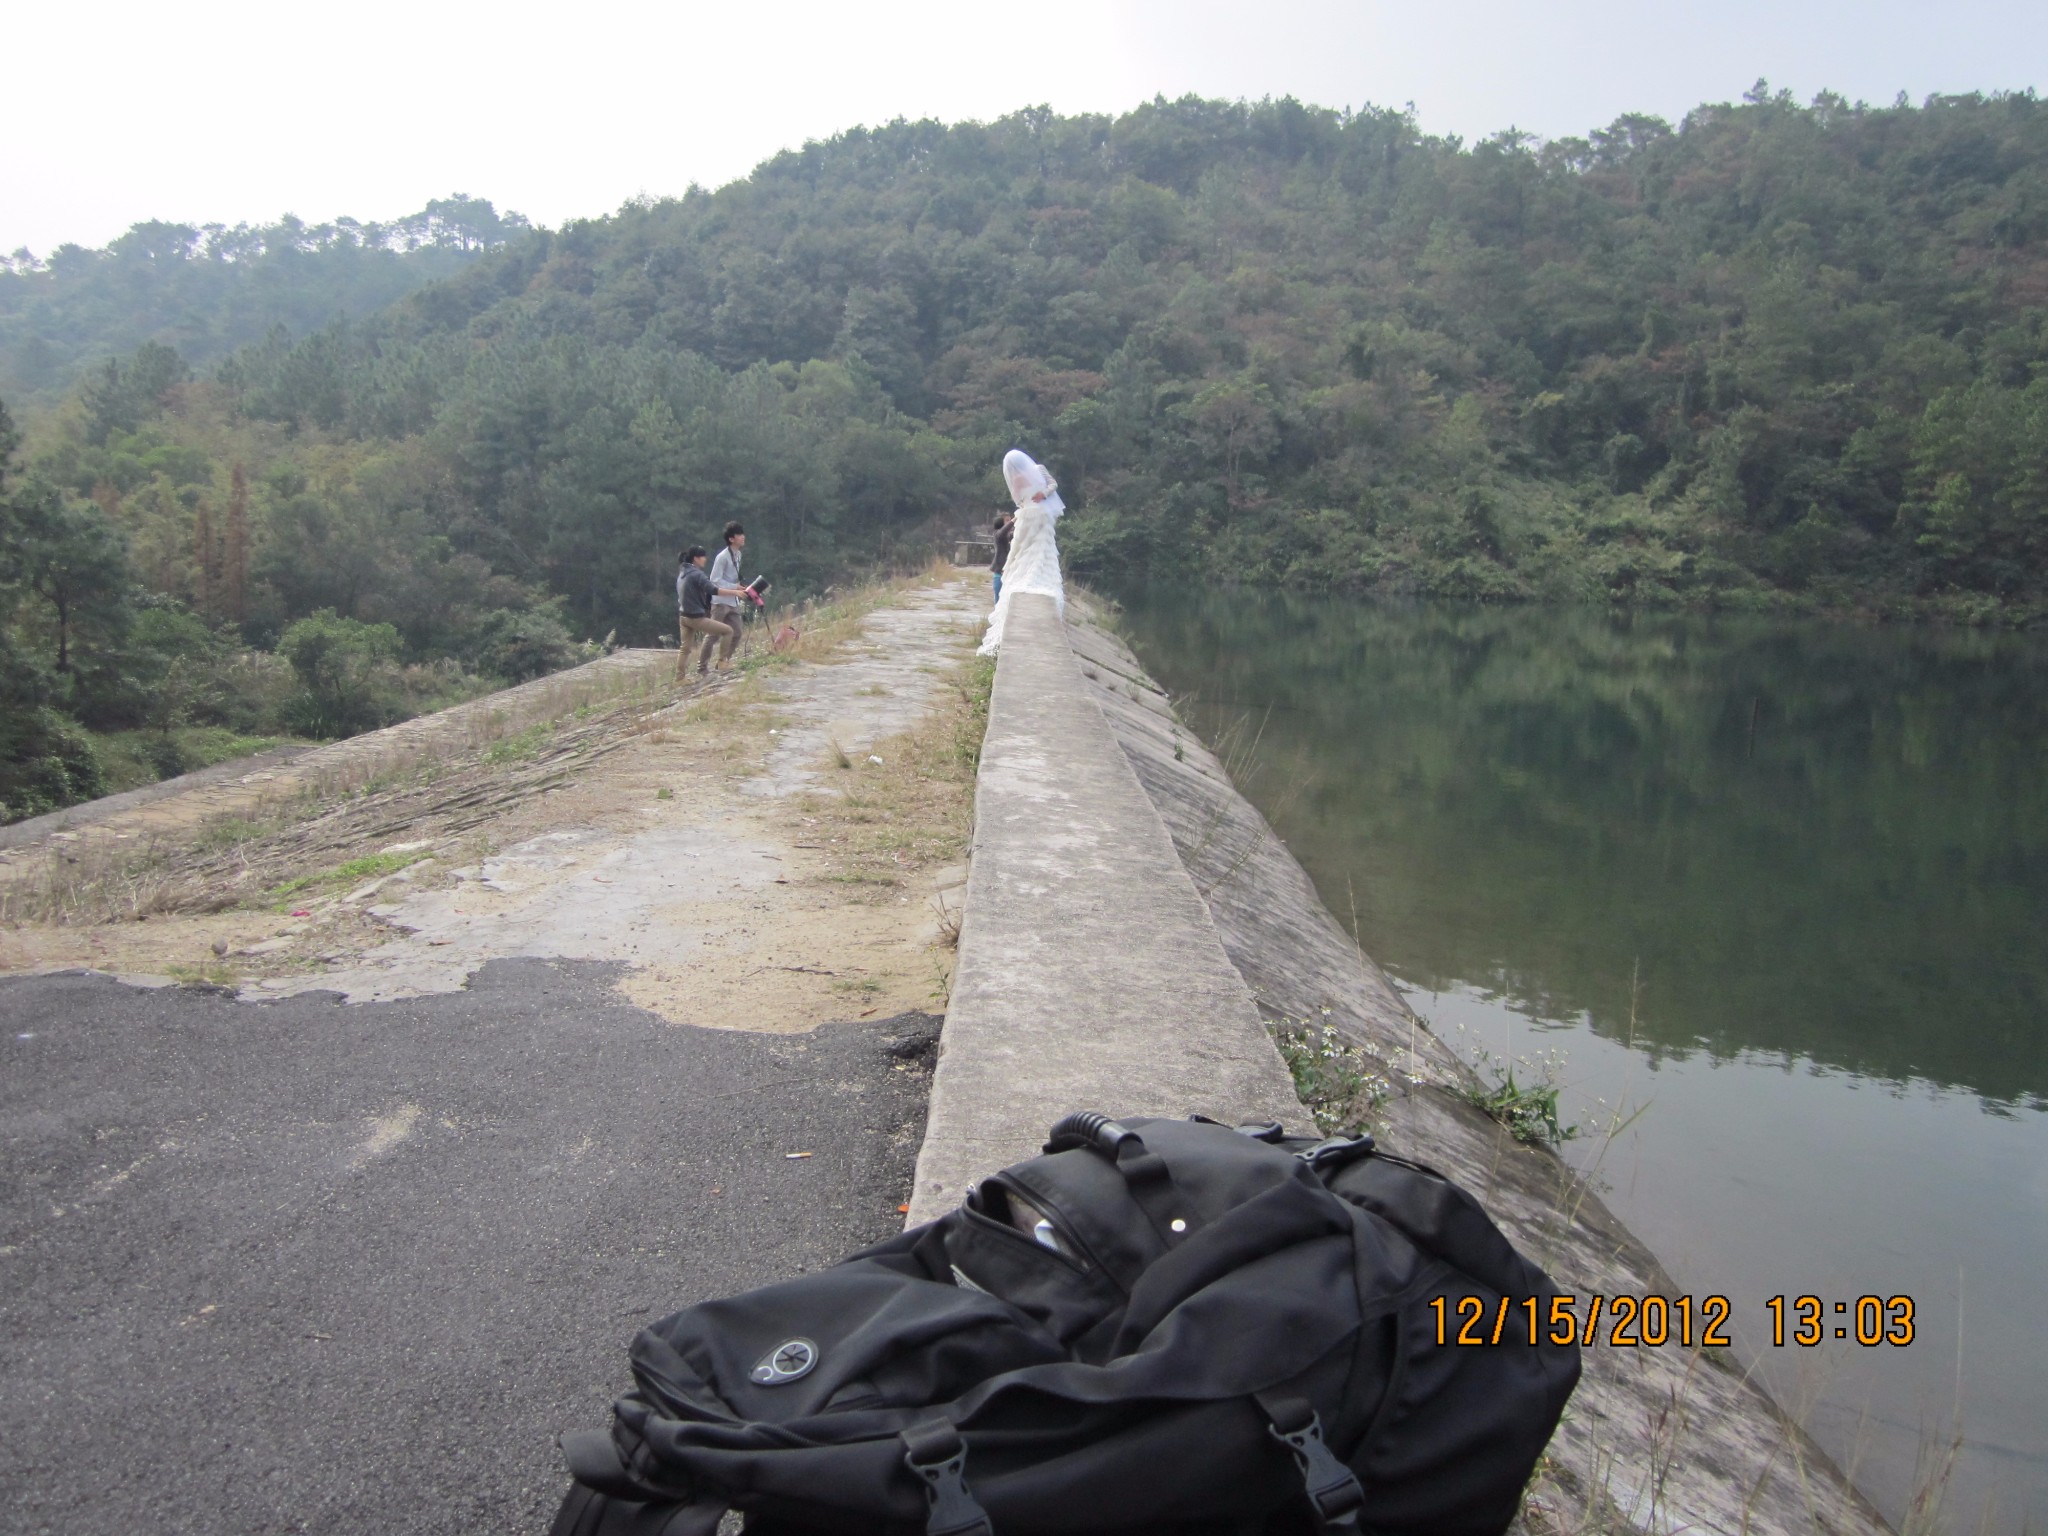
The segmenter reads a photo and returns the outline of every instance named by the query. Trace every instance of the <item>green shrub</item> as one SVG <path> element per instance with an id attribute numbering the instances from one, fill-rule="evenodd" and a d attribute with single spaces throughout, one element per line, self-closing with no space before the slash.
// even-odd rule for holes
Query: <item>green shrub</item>
<path id="1" fill-rule="evenodd" d="M 151 733 L 141 745 L 142 754 L 160 780 L 176 777 L 186 772 L 190 765 L 178 736 L 168 733 Z"/>
<path id="2" fill-rule="evenodd" d="M 552 673 L 590 658 L 599 648 L 577 643 L 562 619 L 560 599 L 524 611 L 498 608 L 479 618 L 464 649 L 469 662 L 480 672 L 515 683 Z"/>
<path id="3" fill-rule="evenodd" d="M 91 739 L 83 729 L 48 706 L 30 705 L 0 710 L 0 822 L 10 822 L 99 797 L 106 792 L 103 769 Z"/>
<path id="4" fill-rule="evenodd" d="M 296 734 L 322 738 L 349 736 L 390 723 L 405 713 L 399 695 L 396 663 L 402 644 L 398 631 L 390 624 L 369 624 L 339 616 L 333 609 L 321 609 L 287 627 L 276 649 L 291 666 L 300 686 L 298 693 L 285 703 L 284 724 Z"/>

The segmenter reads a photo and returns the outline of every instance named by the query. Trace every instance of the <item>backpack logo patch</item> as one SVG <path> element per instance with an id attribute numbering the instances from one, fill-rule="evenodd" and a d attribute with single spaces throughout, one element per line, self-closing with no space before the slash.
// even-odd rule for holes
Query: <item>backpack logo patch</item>
<path id="1" fill-rule="evenodd" d="M 755 1384 L 766 1386 L 787 1384 L 808 1375 L 817 1365 L 820 1357 L 818 1346 L 808 1339 L 794 1338 L 777 1345 L 754 1366 L 748 1375 Z"/>

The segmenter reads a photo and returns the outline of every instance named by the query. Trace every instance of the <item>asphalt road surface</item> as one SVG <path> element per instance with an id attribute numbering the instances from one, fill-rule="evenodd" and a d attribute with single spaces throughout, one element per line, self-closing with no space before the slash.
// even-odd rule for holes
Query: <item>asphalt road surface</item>
<path id="1" fill-rule="evenodd" d="M 603 1425 L 610 1400 L 628 1385 L 625 1347 L 639 1326 L 685 1304 L 813 1269 L 899 1228 L 922 1127 L 935 1020 L 918 1014 L 781 1036 L 678 1027 L 616 1000 L 603 965 L 499 960 L 460 994 L 344 1008 L 325 994 L 254 1006 L 190 988 L 144 991 L 83 974 L 0 981 L 0 1532 L 18 1533 L 460 1532 L 467 1536 L 544 1532 L 566 1483 L 551 1442 L 561 1430 Z"/>

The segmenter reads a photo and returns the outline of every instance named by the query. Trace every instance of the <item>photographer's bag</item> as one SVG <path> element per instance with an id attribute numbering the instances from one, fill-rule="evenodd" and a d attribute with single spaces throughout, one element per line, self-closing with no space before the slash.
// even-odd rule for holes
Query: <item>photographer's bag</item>
<path id="1" fill-rule="evenodd" d="M 643 1330 L 630 1349 L 636 1388 L 616 1403 L 613 1428 L 562 1437 L 573 1483 L 553 1536 L 712 1536 L 727 1510 L 744 1511 L 748 1536 L 1027 1536 L 1070 1532 L 1236 1536 L 1492 1536 L 1505 1530 L 1579 1375 L 1578 1350 L 1518 1324 L 1549 1317 L 1550 1281 L 1516 1252 L 1472 1198 L 1433 1170 L 1376 1152 L 1369 1136 L 1314 1142 L 1278 1128 L 1078 1114 L 1059 1122 L 1041 1155 L 981 1182 L 959 1209 L 810 1276 L 689 1308 Z M 1459 1303 L 1480 1299 L 1490 1337 L 1458 1345 Z"/>

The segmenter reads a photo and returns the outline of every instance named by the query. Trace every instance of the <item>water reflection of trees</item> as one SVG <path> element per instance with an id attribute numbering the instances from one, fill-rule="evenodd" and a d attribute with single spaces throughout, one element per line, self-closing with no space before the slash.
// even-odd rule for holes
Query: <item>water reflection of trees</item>
<path id="1" fill-rule="evenodd" d="M 1886 1079 L 1924 1078 L 2039 1107 L 2048 1093 L 2048 646 L 2009 636 L 1892 631 L 1769 620 L 1312 600 L 1260 601 L 1220 595 L 1131 606 L 1139 649 L 1210 739 L 1248 710 L 1261 716 L 1260 751 L 1247 781 L 1341 917 L 1354 900 L 1367 947 L 1415 981 L 1505 987 L 1518 1006 L 1551 1020 L 1586 1014 L 1604 1035 L 1626 1031 L 1631 969 L 1640 960 L 1646 1048 L 1787 1052 Z"/>

